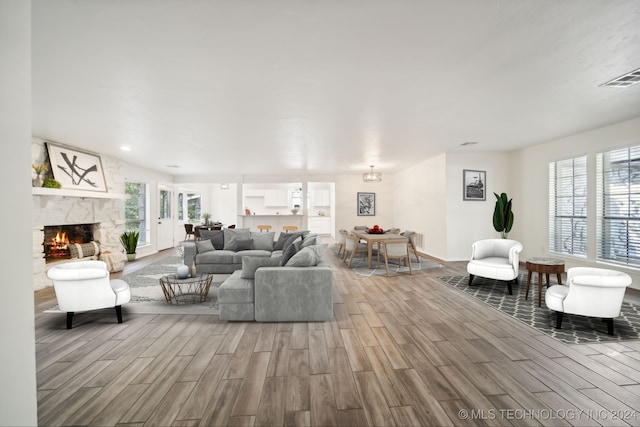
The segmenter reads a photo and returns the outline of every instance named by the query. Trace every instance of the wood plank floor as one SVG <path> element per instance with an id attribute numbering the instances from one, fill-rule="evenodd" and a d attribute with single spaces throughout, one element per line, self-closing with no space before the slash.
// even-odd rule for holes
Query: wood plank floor
<path id="1" fill-rule="evenodd" d="M 39 425 L 218 426 L 375 426 L 542 425 L 640 425 L 640 341 L 592 345 L 564 345 L 437 280 L 439 276 L 464 275 L 466 263 L 446 263 L 443 268 L 419 271 L 412 275 L 360 278 L 342 264 L 331 250 L 326 257 L 335 267 L 334 318 L 331 322 L 305 323 L 270 323 L 220 322 L 216 316 L 182 315 L 128 315 L 123 324 L 116 324 L 114 313 L 87 313 L 76 316 L 74 330 L 65 330 L 65 315 L 41 313 L 56 302 L 52 288 L 36 292 L 36 333 Z M 166 252 L 126 265 L 128 273 L 174 251 Z"/>

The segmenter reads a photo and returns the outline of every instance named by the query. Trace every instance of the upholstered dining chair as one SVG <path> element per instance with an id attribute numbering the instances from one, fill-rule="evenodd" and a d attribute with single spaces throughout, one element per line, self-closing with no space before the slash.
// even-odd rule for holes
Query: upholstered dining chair
<path id="1" fill-rule="evenodd" d="M 399 234 L 401 234 L 409 239 L 408 247 L 409 245 L 409 250 L 414 253 L 417 262 L 419 263 L 420 261 L 417 251 L 416 242 L 416 233 L 413 231 L 407 230 Z"/>
<path id="2" fill-rule="evenodd" d="M 344 229 L 340 229 L 338 233 L 336 244 L 338 247 L 337 255 L 340 256 L 341 253 L 344 249 L 346 241 L 346 235 L 348 232 Z"/>
<path id="3" fill-rule="evenodd" d="M 626 273 L 608 269 L 585 267 L 568 268 L 566 285 L 554 285 L 549 287 L 545 294 L 545 302 L 548 308 L 556 312 L 556 328 L 561 329 L 564 313 L 601 318 L 607 323 L 608 335 L 614 335 L 613 319 L 619 316 L 626 289 L 632 282 L 631 277 Z"/>
<path id="4" fill-rule="evenodd" d="M 399 268 L 403 263 L 409 267 L 409 274 L 412 275 L 412 268 L 409 250 L 409 239 L 399 239 L 397 240 L 381 242 L 381 254 L 384 258 L 386 271 L 386 275 L 389 276 L 389 259 L 397 259 Z"/>
<path id="5" fill-rule="evenodd" d="M 348 268 L 350 268 L 354 257 L 357 253 L 362 253 L 364 258 L 368 254 L 368 249 L 366 244 L 360 242 L 360 239 L 356 236 L 352 234 L 347 233 L 345 236 L 345 246 L 344 251 L 343 262 L 346 262 L 347 258 L 349 258 L 348 264 Z"/>
<path id="6" fill-rule="evenodd" d="M 519 255 L 522 251 L 523 247 L 521 243 L 517 241 L 508 239 L 485 239 L 477 241 L 472 244 L 472 253 L 471 258 L 467 265 L 467 271 L 469 274 L 469 285 L 471 286 L 475 276 L 479 276 L 507 282 L 508 292 L 512 296 L 512 282 L 518 283 L 519 267 Z"/>
<path id="7" fill-rule="evenodd" d="M 57 264 L 48 269 L 47 276 L 53 281 L 55 293 L 60 310 L 67 313 L 67 329 L 72 329 L 72 323 L 75 312 L 81 312 L 111 307 L 115 308 L 118 323 L 123 323 L 121 305 L 130 302 L 131 294 L 130 287 L 125 281 L 118 279 L 109 280 L 110 274 L 104 261 L 88 260 Z"/>
<path id="8" fill-rule="evenodd" d="M 193 224 L 185 223 L 184 225 L 186 234 L 185 236 L 185 240 L 189 240 L 190 237 L 193 236 L 195 241 L 195 235 L 194 226 Z"/>

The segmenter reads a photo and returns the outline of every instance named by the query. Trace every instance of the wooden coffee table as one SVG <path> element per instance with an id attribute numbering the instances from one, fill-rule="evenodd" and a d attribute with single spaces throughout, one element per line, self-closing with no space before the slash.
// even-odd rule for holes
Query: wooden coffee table
<path id="1" fill-rule="evenodd" d="M 558 259 L 550 258 L 534 257 L 526 260 L 526 268 L 528 271 L 528 275 L 525 299 L 529 298 L 528 297 L 532 274 L 534 272 L 538 272 L 538 306 L 541 306 L 542 287 L 544 286 L 541 275 L 545 273 L 547 288 L 549 285 L 549 278 L 550 274 L 557 274 L 558 285 L 562 285 L 561 273 L 564 273 L 564 261 Z"/>

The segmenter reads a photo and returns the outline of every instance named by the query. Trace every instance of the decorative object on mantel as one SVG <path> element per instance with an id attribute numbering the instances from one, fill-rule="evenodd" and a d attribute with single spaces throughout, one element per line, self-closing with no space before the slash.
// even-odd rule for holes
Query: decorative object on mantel
<path id="1" fill-rule="evenodd" d="M 357 192 L 357 216 L 375 216 L 375 193 L 367 192 Z"/>
<path id="2" fill-rule="evenodd" d="M 36 177 L 32 179 L 32 186 L 35 187 L 42 187 L 43 185 L 43 178 L 41 175 L 48 170 L 48 169 L 47 165 L 43 162 L 44 163 L 38 164 L 40 165 L 32 164 L 32 168 L 36 175 Z"/>
<path id="3" fill-rule="evenodd" d="M 51 178 L 46 178 L 43 183 L 42 186 L 46 188 L 54 188 L 59 189 L 62 187 L 60 182 L 55 179 Z"/>
<path id="4" fill-rule="evenodd" d="M 61 184 L 62 188 L 71 188 L 81 190 L 101 191 L 106 193 L 107 189 L 100 156 L 69 147 L 47 142 L 47 147 L 53 175 Z"/>
<path id="5" fill-rule="evenodd" d="M 132 230 L 123 232 L 120 236 L 120 241 L 122 245 L 126 252 L 128 261 L 134 261 L 136 257 L 136 253 L 139 236 L 139 232 L 135 230 Z"/>
<path id="6" fill-rule="evenodd" d="M 381 173 L 379 172 L 374 172 L 373 170 L 374 166 L 372 165 L 369 167 L 371 168 L 370 172 L 364 173 L 363 176 L 363 181 L 366 182 L 381 182 L 382 180 Z"/>

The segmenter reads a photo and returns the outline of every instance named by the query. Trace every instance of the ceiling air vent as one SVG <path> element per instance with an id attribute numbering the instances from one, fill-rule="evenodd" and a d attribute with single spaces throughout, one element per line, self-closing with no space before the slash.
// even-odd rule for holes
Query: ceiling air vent
<path id="1" fill-rule="evenodd" d="M 601 86 L 626 87 L 628 87 L 637 83 L 640 82 L 640 68 L 639 68 L 609 81 L 600 85 Z"/>

